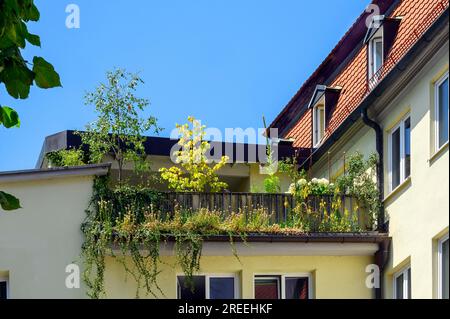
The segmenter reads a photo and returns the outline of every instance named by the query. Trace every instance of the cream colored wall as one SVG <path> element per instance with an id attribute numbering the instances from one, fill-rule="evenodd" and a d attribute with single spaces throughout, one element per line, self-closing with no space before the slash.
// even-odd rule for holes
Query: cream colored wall
<path id="1" fill-rule="evenodd" d="M 83 298 L 85 294 L 83 289 L 67 289 L 65 285 L 66 274 L 65 270 L 67 265 L 75 262 L 79 263 L 80 251 L 83 239 L 80 227 L 85 217 L 85 210 L 91 197 L 92 185 L 92 177 L 67 177 L 64 178 L 0 184 L 0 189 L 15 195 L 21 200 L 22 209 L 12 212 L 0 211 L 0 274 L 9 274 L 10 298 Z"/>
<path id="2" fill-rule="evenodd" d="M 325 178 L 333 180 L 344 172 L 344 164 L 349 156 L 358 152 L 362 154 L 367 158 L 371 154 L 376 153 L 375 134 L 373 130 L 364 125 L 361 120 L 355 124 L 353 128 L 346 133 L 343 137 L 330 148 L 329 155 L 328 154 L 322 157 L 312 168 L 310 173 L 312 177 Z"/>
<path id="3" fill-rule="evenodd" d="M 253 279 L 255 275 L 267 275 L 310 274 L 312 279 L 312 298 L 327 299 L 333 298 L 342 299 L 350 298 L 355 299 L 368 299 L 373 298 L 373 290 L 366 288 L 365 283 L 367 274 L 365 270 L 366 266 L 373 263 L 373 257 L 369 256 L 240 256 L 240 263 L 234 256 L 202 256 L 200 274 L 234 274 L 239 276 L 241 298 L 250 299 L 254 298 Z M 126 282 L 123 269 L 123 265 L 112 258 L 107 259 L 105 287 L 108 298 L 134 298 L 136 294 L 136 284 L 133 278 L 128 274 Z M 176 281 L 176 276 L 182 273 L 180 269 L 167 266 L 163 266 L 162 271 L 158 278 L 158 284 L 163 291 L 164 295 L 158 294 L 159 298 L 177 298 Z M 163 257 L 162 261 L 170 265 L 174 264 L 174 257 Z M 146 297 L 143 289 L 140 293 L 140 297 Z"/>
<path id="4" fill-rule="evenodd" d="M 384 280 L 384 290 L 386 298 L 392 298 L 393 290 L 393 275 L 407 265 L 411 265 L 412 273 L 412 298 L 435 298 L 437 294 L 437 241 L 449 232 L 449 163 L 448 144 L 436 154 L 434 147 L 434 83 L 448 70 L 449 48 L 447 43 L 398 96 L 393 102 L 385 106 L 384 111 L 377 120 L 384 130 L 385 195 L 386 194 L 385 206 L 389 221 L 390 235 L 393 239 L 391 256 Z M 388 194 L 388 133 L 406 114 L 410 114 L 412 129 L 411 133 L 412 149 L 411 178 L 392 194 Z M 343 166 L 343 153 L 346 152 L 347 156 L 358 150 L 366 156 L 376 151 L 374 131 L 362 125 L 361 119 L 330 149 L 331 177 L 341 174 Z M 324 155 L 311 169 L 311 177 L 328 177 L 328 155 Z"/>
<path id="5" fill-rule="evenodd" d="M 393 288 L 392 286 L 393 274 L 409 263 L 412 273 L 412 298 L 432 298 L 437 296 L 437 287 L 436 276 L 437 240 L 448 231 L 449 221 L 449 162 L 448 145 L 436 156 L 434 156 L 433 137 L 433 82 L 448 69 L 448 43 L 411 82 L 386 109 L 380 117 L 385 137 L 385 164 L 386 195 L 385 205 L 390 223 L 390 234 L 393 238 L 391 259 L 386 278 L 386 291 L 387 297 L 392 297 Z M 391 129 L 408 112 L 411 118 L 411 178 L 392 193 L 388 195 L 388 134 Z"/>

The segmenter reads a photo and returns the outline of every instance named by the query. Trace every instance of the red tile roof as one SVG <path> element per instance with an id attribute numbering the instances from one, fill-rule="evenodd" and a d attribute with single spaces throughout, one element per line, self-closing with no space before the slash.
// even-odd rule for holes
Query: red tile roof
<path id="1" fill-rule="evenodd" d="M 272 124 L 271 127 L 278 127 L 282 133 L 282 137 L 295 139 L 294 147 L 310 148 L 312 140 L 312 110 L 306 110 L 305 101 L 309 101 L 312 95 L 312 90 L 307 88 L 320 84 L 326 84 L 330 86 L 339 86 L 343 88 L 337 104 L 331 113 L 325 135 L 326 140 L 361 103 L 364 99 L 393 68 L 425 32 L 449 6 L 449 0 L 404 0 L 399 2 L 388 17 L 403 17 L 394 43 L 381 69 L 371 80 L 367 81 L 367 46 L 361 44 L 365 33 L 355 30 L 360 23 L 365 23 L 364 14 L 360 16 L 355 24 L 338 44 L 338 46 L 344 46 L 353 45 L 353 49 L 360 46 L 350 61 L 331 79 L 322 79 L 323 83 L 313 82 L 320 80 L 320 74 L 323 70 L 323 64 L 329 60 L 329 56 L 313 75 L 305 83 L 294 98 L 289 103 Z M 358 33 L 358 42 L 349 38 L 351 33 Z M 384 5 L 384 11 L 389 3 L 385 1 L 374 1 L 375 3 Z M 301 114 L 296 120 L 293 113 Z M 334 55 L 338 48 L 337 46 L 330 55 Z"/>

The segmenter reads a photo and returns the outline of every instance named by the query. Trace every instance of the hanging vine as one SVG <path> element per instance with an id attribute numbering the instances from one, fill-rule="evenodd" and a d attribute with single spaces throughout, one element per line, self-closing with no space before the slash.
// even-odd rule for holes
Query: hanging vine
<path id="1" fill-rule="evenodd" d="M 323 179 L 307 181 L 299 174 L 300 179 L 290 187 L 297 204 L 289 209 L 289 213 L 283 224 L 274 224 L 272 216 L 263 208 L 243 210 L 228 214 L 201 208 L 195 211 L 176 207 L 174 212 L 161 211 L 162 193 L 148 188 L 127 185 L 111 186 L 108 177 L 95 178 L 93 194 L 82 229 L 86 239 L 81 249 L 84 266 L 83 278 L 91 298 L 100 298 L 106 295 L 104 286 L 106 265 L 105 258 L 110 257 L 123 265 L 124 269 L 137 283 L 136 298 L 142 291 L 154 297 L 165 296 L 157 281 L 164 263 L 161 259 L 160 252 L 161 245 L 170 241 L 174 243 L 175 263 L 174 267 L 180 267 L 186 278 L 187 286 L 192 282 L 192 277 L 199 271 L 204 239 L 213 236 L 228 236 L 233 254 L 239 259 L 234 240 L 238 238 L 245 242 L 248 235 L 257 234 L 299 234 L 317 231 L 332 232 L 361 232 L 362 228 L 357 217 L 342 209 L 341 195 L 352 195 L 371 212 L 375 212 L 378 206 L 376 185 L 372 178 L 372 168 L 377 158 L 372 158 L 366 163 L 361 156 L 357 155 L 349 161 L 348 173 L 333 184 Z M 319 205 L 310 205 L 308 198 L 313 194 L 319 201 Z"/>

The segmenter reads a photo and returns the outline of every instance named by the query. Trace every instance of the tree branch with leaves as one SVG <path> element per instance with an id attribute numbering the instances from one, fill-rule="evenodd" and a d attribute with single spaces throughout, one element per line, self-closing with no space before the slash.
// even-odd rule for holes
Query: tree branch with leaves
<path id="1" fill-rule="evenodd" d="M 36 46 L 41 46 L 40 36 L 28 32 L 27 23 L 31 21 L 37 22 L 40 17 L 39 11 L 32 0 L 0 0 L 0 84 L 4 83 L 7 93 L 15 99 L 24 99 L 28 98 L 31 86 L 35 84 L 37 87 L 45 89 L 61 86 L 60 77 L 51 64 L 41 57 L 35 56 L 31 63 L 23 58 L 22 51 L 26 47 L 27 43 Z M 14 109 L 9 106 L 2 105 L 0 100 L 0 124 L 7 128 L 20 127 L 20 122 L 19 115 Z M 0 207 L 4 210 L 14 210 L 20 208 L 20 203 L 18 199 L 11 195 L 4 192 L 0 191 Z"/>
<path id="2" fill-rule="evenodd" d="M 144 143 L 145 139 L 144 134 L 152 128 L 156 134 L 161 130 L 157 125 L 157 119 L 153 116 L 145 117 L 141 114 L 148 107 L 149 103 L 148 99 L 136 97 L 136 89 L 145 82 L 136 74 L 127 72 L 123 69 L 116 69 L 106 73 L 107 82 L 99 85 L 95 91 L 88 93 L 85 97 L 86 105 L 93 105 L 98 116 L 96 121 L 87 125 L 86 132 L 78 132 L 82 139 L 83 144 L 88 145 L 91 163 L 100 163 L 108 154 L 112 156 L 118 167 L 118 181 L 120 185 L 123 180 L 123 169 L 126 162 L 133 162 L 135 171 L 140 172 L 148 170 Z"/>

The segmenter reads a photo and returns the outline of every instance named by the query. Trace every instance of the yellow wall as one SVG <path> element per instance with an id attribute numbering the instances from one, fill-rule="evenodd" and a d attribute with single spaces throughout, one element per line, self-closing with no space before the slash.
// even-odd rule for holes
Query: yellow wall
<path id="1" fill-rule="evenodd" d="M 238 274 L 240 283 L 240 297 L 247 299 L 254 299 L 253 279 L 255 275 L 265 275 L 312 274 L 312 297 L 322 299 L 331 298 L 344 299 L 348 298 L 363 299 L 373 298 L 373 291 L 365 286 L 366 275 L 365 270 L 366 266 L 373 263 L 373 257 L 369 256 L 240 256 L 240 262 L 233 256 L 202 256 L 200 274 Z M 106 290 L 108 298 L 136 298 L 136 285 L 134 280 L 129 274 L 125 282 L 125 274 L 123 270 L 123 265 L 110 257 L 107 262 L 106 275 Z M 176 281 L 176 276 L 182 273 L 180 269 L 167 266 L 163 266 L 163 270 L 157 280 L 166 298 L 177 298 Z M 163 262 L 174 265 L 174 257 L 164 257 Z M 145 297 L 145 293 L 141 289 L 139 297 Z"/>
<path id="2" fill-rule="evenodd" d="M 85 296 L 84 289 L 67 289 L 65 285 L 66 273 L 66 266 L 74 262 L 79 262 L 79 258 L 83 239 L 80 227 L 85 217 L 85 211 L 91 198 L 92 188 L 92 177 L 68 177 L 55 179 L 0 184 L 0 189 L 15 195 L 21 200 L 22 209 L 11 212 L 0 211 L 0 274 L 9 274 L 10 298 L 81 298 Z"/>
<path id="3" fill-rule="evenodd" d="M 434 83 L 448 68 L 449 50 L 448 43 L 435 56 L 396 97 L 389 105 L 383 105 L 383 113 L 376 119 L 384 130 L 385 206 L 390 229 L 389 235 L 393 238 L 391 256 L 384 279 L 385 297 L 392 298 L 393 292 L 393 275 L 407 265 L 411 265 L 412 275 L 412 298 L 433 298 L 437 296 L 437 241 L 449 232 L 449 162 L 448 145 L 436 154 L 434 148 L 434 129 L 433 125 L 434 113 Z M 408 113 L 411 117 L 411 152 L 411 178 L 390 195 L 388 192 L 389 177 L 388 172 L 388 132 Z M 374 130 L 367 128 L 360 119 L 330 150 L 331 176 L 342 173 L 343 152 L 349 156 L 357 150 L 366 156 L 376 151 Z M 311 171 L 312 177 L 328 177 L 328 155 L 324 155 L 314 166 Z"/>
<path id="4" fill-rule="evenodd" d="M 0 189 L 11 193 L 20 198 L 23 208 L 14 212 L 0 212 L 0 277 L 9 277 L 10 298 L 86 298 L 85 287 L 81 281 L 81 289 L 69 289 L 64 285 L 67 277 L 66 266 L 73 263 L 83 267 L 80 256 L 83 237 L 80 227 L 85 217 L 85 210 L 88 206 L 92 190 L 92 177 L 66 177 L 54 179 L 14 182 L 0 184 Z M 321 247 L 328 247 L 327 253 L 310 247 L 312 244 L 291 243 L 288 255 L 282 246 L 254 256 L 255 246 L 241 245 L 251 253 L 240 255 L 241 263 L 234 257 L 229 243 L 223 243 L 209 249 L 201 259 L 201 273 L 236 273 L 240 275 L 241 287 L 241 297 L 253 298 L 253 276 L 257 274 L 280 275 L 307 273 L 312 275 L 313 293 L 312 298 L 372 298 L 372 291 L 365 286 L 366 266 L 373 263 L 373 254 L 376 249 L 372 244 L 363 244 L 365 250 L 362 254 L 360 249 L 352 250 L 353 244 L 336 244 L 332 246 L 320 243 Z M 126 274 L 121 264 L 109 257 L 107 261 L 106 286 L 108 297 L 135 298 L 136 285 L 132 277 Z M 166 297 L 176 298 L 176 275 L 180 270 L 164 265 L 158 279 Z M 162 254 L 163 261 L 173 265 L 174 258 L 172 254 Z M 265 249 L 271 244 L 264 244 L 257 249 Z M 302 252 L 297 253 L 298 249 L 307 249 Z"/>
<path id="5" fill-rule="evenodd" d="M 437 296 L 437 287 L 436 276 L 437 270 L 436 261 L 437 257 L 436 244 L 437 240 L 448 232 L 449 220 L 449 162 L 448 145 L 438 154 L 434 156 L 432 123 L 434 106 L 433 100 L 434 90 L 433 82 L 448 68 L 448 43 L 442 50 L 415 78 L 410 84 L 387 108 L 387 113 L 382 115 L 381 122 L 385 133 L 386 195 L 385 205 L 390 223 L 390 234 L 393 238 L 391 259 L 386 278 L 386 292 L 388 297 L 392 296 L 393 289 L 392 284 L 393 274 L 409 263 L 412 273 L 412 298 L 432 298 Z M 388 134 L 392 127 L 408 112 L 411 118 L 411 178 L 392 193 L 388 195 L 388 188 L 389 178 L 387 169 L 388 165 Z"/>

